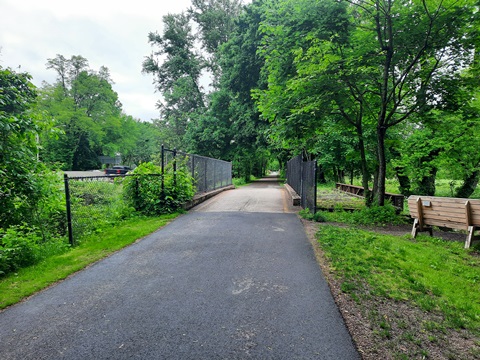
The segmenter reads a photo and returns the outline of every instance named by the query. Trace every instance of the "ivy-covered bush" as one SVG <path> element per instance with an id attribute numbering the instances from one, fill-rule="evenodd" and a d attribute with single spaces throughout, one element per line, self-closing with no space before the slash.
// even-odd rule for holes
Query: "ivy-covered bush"
<path id="1" fill-rule="evenodd" d="M 165 170 L 164 181 L 164 189 L 162 192 L 162 181 L 161 168 L 153 163 L 149 162 L 140 164 L 133 172 L 133 176 L 126 177 L 124 180 L 124 193 L 127 200 L 130 201 L 135 210 L 146 215 L 156 215 L 174 212 L 180 208 L 184 203 L 193 198 L 195 192 L 195 188 L 193 184 L 193 179 L 184 163 L 177 162 L 177 167 L 176 176 L 174 176 L 172 163 L 168 165 Z"/>

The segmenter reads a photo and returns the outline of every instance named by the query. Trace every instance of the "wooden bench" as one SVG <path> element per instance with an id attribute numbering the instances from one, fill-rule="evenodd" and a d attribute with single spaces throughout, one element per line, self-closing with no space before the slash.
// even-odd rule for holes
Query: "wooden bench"
<path id="1" fill-rule="evenodd" d="M 477 239 L 474 234 L 476 230 L 480 230 L 480 199 L 450 198 L 412 195 L 408 198 L 408 202 L 410 214 L 414 221 L 412 232 L 412 237 L 415 238 L 418 233 L 428 231 L 432 236 L 432 226 L 446 227 L 447 228 L 467 231 L 465 244 L 465 248 L 469 248 L 472 242 Z"/>
<path id="2" fill-rule="evenodd" d="M 336 183 L 336 187 L 337 189 L 351 194 L 357 197 L 364 197 L 364 188 L 361 186 L 352 185 L 340 183 Z M 404 195 L 398 194 L 389 193 L 385 193 L 385 199 L 391 202 L 392 205 L 402 210 L 403 210 L 404 206 Z"/>

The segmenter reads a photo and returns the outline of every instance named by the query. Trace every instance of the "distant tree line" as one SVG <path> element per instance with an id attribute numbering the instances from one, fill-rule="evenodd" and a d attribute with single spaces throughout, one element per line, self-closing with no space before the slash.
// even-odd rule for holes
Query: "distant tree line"
<path id="1" fill-rule="evenodd" d="M 80 56 L 73 56 L 67 60 L 62 54 L 47 60 L 47 67 L 58 74 L 55 84 L 45 84 L 38 90 L 39 94 L 37 109 L 41 116 L 53 120 L 53 125 L 40 133 L 40 159 L 51 166 L 65 170 L 90 170 L 100 168 L 99 156 L 114 156 L 119 152 L 124 162 L 128 164 L 138 164 L 142 162 L 150 161 L 152 156 L 158 153 L 161 145 L 161 140 L 156 126 L 149 122 L 142 122 L 124 113 L 117 94 L 112 87 L 113 83 L 108 68 L 103 66 L 97 71 L 89 69 L 88 60 Z"/>

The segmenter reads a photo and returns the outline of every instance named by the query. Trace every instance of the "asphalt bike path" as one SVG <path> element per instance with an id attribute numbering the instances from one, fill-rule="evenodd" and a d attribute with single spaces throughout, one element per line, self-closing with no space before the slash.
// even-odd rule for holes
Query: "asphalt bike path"
<path id="1" fill-rule="evenodd" d="M 322 274 L 298 216 L 290 209 L 285 190 L 276 182 L 260 182 L 239 189 L 227 191 L 201 204 L 157 232 L 19 304 L 0 312 L 0 359 L 297 359 L 360 359 Z"/>

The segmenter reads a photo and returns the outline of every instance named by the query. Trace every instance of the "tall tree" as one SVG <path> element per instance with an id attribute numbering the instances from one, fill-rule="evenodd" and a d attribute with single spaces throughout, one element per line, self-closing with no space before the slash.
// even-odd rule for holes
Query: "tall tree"
<path id="1" fill-rule="evenodd" d="M 251 95 L 252 89 L 264 87 L 264 81 L 261 76 L 261 69 L 265 60 L 256 52 L 261 44 L 262 35 L 259 30 L 259 26 L 264 14 L 263 1 L 256 1 L 246 8 L 237 20 L 235 29 L 229 41 L 220 48 L 220 62 L 222 73 L 220 84 L 222 95 L 214 99 L 228 105 L 228 111 L 218 112 L 224 116 L 220 119 L 230 130 L 230 144 L 229 148 L 230 158 L 234 163 L 238 175 L 248 177 L 252 174 L 256 176 L 261 176 L 265 165 L 263 159 L 267 149 L 266 132 L 268 124 L 263 120 Z"/>
<path id="2" fill-rule="evenodd" d="M 432 109 L 439 106 L 447 93 L 449 94 L 464 81 L 460 70 L 472 63 L 473 25 L 476 2 L 468 0 L 445 0 L 437 1 L 415 0 L 351 0 L 337 1 L 323 0 L 312 3 L 308 9 L 320 9 L 317 19 L 313 19 L 315 26 L 311 26 L 305 13 L 307 0 L 300 3 L 284 0 L 263 24 L 268 40 L 264 48 L 269 79 L 269 91 L 259 95 L 261 108 L 282 127 L 289 126 L 294 130 L 295 121 L 305 126 L 306 132 L 312 133 L 306 122 L 311 120 L 314 127 L 321 123 L 326 116 L 336 116 L 352 126 L 356 134 L 362 161 L 363 185 L 367 190 L 371 172 L 367 159 L 368 146 L 375 145 L 374 191 L 379 205 L 384 205 L 385 182 L 387 167 L 387 131 L 408 120 L 419 120 Z M 443 86 L 447 77 L 450 84 L 448 90 Z M 279 54 L 287 53 L 287 57 L 277 60 Z M 285 9 L 289 9 L 291 16 L 284 17 Z M 273 99 L 277 100 L 274 106 L 267 106 Z M 373 142 L 368 135 L 372 133 L 376 134 Z M 315 116 L 321 120 L 314 122 Z"/>
<path id="3" fill-rule="evenodd" d="M 270 141 L 278 148 L 289 149 L 291 154 L 302 154 L 306 157 L 316 156 L 321 147 L 317 142 L 325 140 L 324 134 L 329 138 L 328 142 L 339 144 L 330 135 L 339 134 L 343 131 L 331 131 L 334 123 L 343 121 L 346 114 L 331 106 L 334 102 L 333 98 L 345 99 L 335 82 L 328 78 L 327 67 L 317 59 L 318 55 L 313 49 L 313 42 L 318 46 L 321 42 L 330 41 L 334 47 L 344 43 L 349 30 L 345 4 L 334 1 L 318 1 L 310 0 L 292 1 L 288 0 L 279 2 L 267 2 L 266 15 L 260 26 L 264 38 L 258 52 L 266 59 L 262 72 L 269 85 L 265 90 L 255 90 L 254 95 L 263 117 L 271 123 L 269 134 Z M 360 134 L 358 142 L 363 142 L 363 130 L 353 117 L 352 124 Z M 338 154 L 327 154 L 322 150 L 322 156 L 338 159 Z M 330 166 L 331 162 L 326 159 L 321 163 L 326 166 Z M 342 168 L 345 161 L 341 161 L 336 168 Z M 357 146 L 361 151 L 365 147 Z M 362 157 L 366 161 L 365 151 Z M 346 149 L 352 145 L 345 144 Z M 330 150 L 340 149 L 336 146 Z"/>
<path id="4" fill-rule="evenodd" d="M 58 128 L 62 130 L 62 134 L 57 134 L 57 138 L 53 139 L 48 136 L 42 139 L 43 150 L 41 156 L 46 162 L 59 164 L 63 169 L 82 170 L 100 167 L 98 155 L 112 155 L 122 150 L 114 148 L 120 137 L 121 106 L 117 94 L 112 88 L 108 67 L 101 67 L 98 73 L 88 68 L 88 61 L 81 56 L 73 56 L 68 60 L 62 55 L 58 55 L 53 59 L 48 59 L 47 68 L 55 70 L 58 76 L 56 85 L 45 85 L 41 92 L 40 108 L 46 112 L 55 119 Z"/>
<path id="5" fill-rule="evenodd" d="M 207 67 L 211 72 L 213 76 L 213 85 L 217 88 L 221 73 L 219 61 L 219 49 L 221 45 L 225 43 L 233 36 L 235 28 L 235 21 L 241 13 L 242 5 L 242 0 L 192 0 L 192 5 L 188 12 L 190 16 L 198 26 L 198 35 L 201 41 L 202 48 L 205 52 L 206 63 Z"/>
<path id="6" fill-rule="evenodd" d="M 201 57 L 195 53 L 195 38 L 192 31 L 188 15 L 183 14 L 170 14 L 163 17 L 164 28 L 162 36 L 157 33 L 149 33 L 149 44 L 157 49 L 150 55 L 146 57 L 143 63 L 143 72 L 153 75 L 156 89 L 161 95 L 163 99 L 158 101 L 157 106 L 160 111 L 160 120 L 163 126 L 170 128 L 179 140 L 177 146 L 183 146 L 181 139 L 185 133 L 188 123 L 197 112 L 203 112 L 205 108 L 204 97 L 200 81 L 203 65 Z"/>
<path id="7" fill-rule="evenodd" d="M 407 120 L 415 114 L 422 113 L 434 107 L 438 103 L 437 98 L 442 95 L 441 79 L 446 77 L 456 82 L 462 83 L 461 70 L 473 61 L 471 51 L 473 42 L 471 25 L 476 11 L 475 1 L 465 0 L 420 1 L 400 0 L 379 0 L 349 1 L 355 20 L 356 33 L 361 32 L 365 41 L 375 46 L 371 48 L 374 52 L 363 52 L 363 59 L 370 57 L 375 59 L 358 65 L 363 65 L 372 70 L 377 69 L 375 77 L 368 84 L 375 97 L 375 106 L 372 113 L 376 118 L 378 169 L 377 195 L 378 204 L 383 206 L 385 198 L 385 181 L 387 168 L 385 139 L 387 130 Z M 358 96 L 361 92 L 355 90 L 354 95 Z M 359 71 L 363 71 L 363 67 L 358 67 Z"/>
<path id="8" fill-rule="evenodd" d="M 37 164 L 36 158 L 37 150 L 36 136 L 38 132 L 38 127 L 30 111 L 36 99 L 36 91 L 34 85 L 30 82 L 31 76 L 26 73 L 17 73 L 11 70 L 0 67 L 0 228 L 4 229 L 10 225 L 16 223 L 16 216 L 20 214 L 16 211 L 17 203 L 34 198 L 34 182 L 33 173 Z"/>

